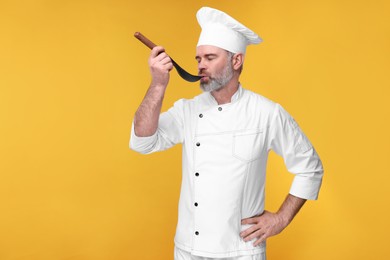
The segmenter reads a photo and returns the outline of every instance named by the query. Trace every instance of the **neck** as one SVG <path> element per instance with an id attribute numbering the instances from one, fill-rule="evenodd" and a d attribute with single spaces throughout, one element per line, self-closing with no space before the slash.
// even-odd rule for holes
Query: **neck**
<path id="1" fill-rule="evenodd" d="M 211 92 L 211 94 L 214 98 L 217 101 L 218 105 L 227 104 L 225 103 L 230 103 L 232 97 L 236 92 L 238 90 L 239 84 L 238 80 L 233 78 L 228 84 L 217 90 Z"/>

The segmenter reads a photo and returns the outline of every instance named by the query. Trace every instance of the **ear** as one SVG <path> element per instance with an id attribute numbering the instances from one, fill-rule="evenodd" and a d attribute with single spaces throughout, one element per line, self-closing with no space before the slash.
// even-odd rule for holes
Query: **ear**
<path id="1" fill-rule="evenodd" d="M 233 68 L 234 70 L 238 70 L 242 67 L 244 60 L 244 55 L 241 53 L 237 53 L 233 55 L 232 62 Z"/>

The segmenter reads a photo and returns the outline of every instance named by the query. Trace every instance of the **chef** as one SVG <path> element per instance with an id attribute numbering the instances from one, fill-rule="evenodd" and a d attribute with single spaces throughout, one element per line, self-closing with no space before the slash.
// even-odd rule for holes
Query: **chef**
<path id="1" fill-rule="evenodd" d="M 167 112 L 161 113 L 161 108 L 165 92 L 169 82 L 169 72 L 173 69 L 172 61 L 161 46 L 153 48 L 148 61 L 152 78 L 150 85 L 145 96 L 135 115 L 132 127 L 130 142 L 131 149 L 146 154 L 167 149 L 177 144 L 182 144 L 182 179 L 177 226 L 175 238 L 175 259 L 262 259 L 266 258 L 266 239 L 279 233 L 287 227 L 307 200 L 316 200 L 321 186 L 323 171 L 321 160 L 313 147 L 296 122 L 282 106 L 266 98 L 243 87 L 239 81 L 243 66 L 247 45 L 257 44 L 262 41 L 258 35 L 224 12 L 204 6 L 197 13 L 197 19 L 202 29 L 196 48 L 196 59 L 201 80 L 200 85 L 203 93 L 191 99 L 179 99 Z M 282 156 L 288 171 L 295 175 L 289 193 L 277 212 L 266 211 L 264 206 L 265 184 L 268 154 L 271 150 Z"/>

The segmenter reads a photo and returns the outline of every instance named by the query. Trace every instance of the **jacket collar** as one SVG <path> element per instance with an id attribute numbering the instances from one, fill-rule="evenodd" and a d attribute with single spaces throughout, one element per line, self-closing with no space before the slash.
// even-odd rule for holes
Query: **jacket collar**
<path id="1" fill-rule="evenodd" d="M 204 97 L 202 100 L 206 103 L 203 105 L 213 106 L 217 106 L 218 104 L 217 102 L 210 92 L 206 92 L 201 95 L 204 95 Z M 244 90 L 241 85 L 240 83 L 237 90 L 233 95 L 230 103 L 224 104 L 225 105 L 231 104 L 236 102 L 242 97 Z"/>

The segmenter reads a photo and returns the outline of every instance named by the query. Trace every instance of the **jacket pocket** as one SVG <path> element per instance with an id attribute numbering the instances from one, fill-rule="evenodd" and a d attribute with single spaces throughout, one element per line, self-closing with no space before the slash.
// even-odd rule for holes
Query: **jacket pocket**
<path id="1" fill-rule="evenodd" d="M 260 129 L 254 129 L 248 130 L 238 132 L 233 135 L 233 156 L 245 162 L 250 162 L 259 159 L 261 152 L 263 148 L 263 131 Z"/>

